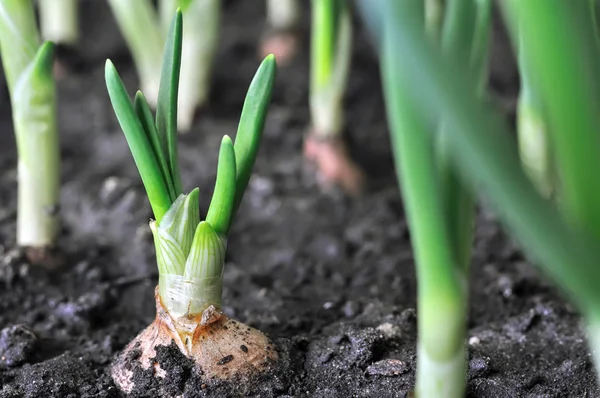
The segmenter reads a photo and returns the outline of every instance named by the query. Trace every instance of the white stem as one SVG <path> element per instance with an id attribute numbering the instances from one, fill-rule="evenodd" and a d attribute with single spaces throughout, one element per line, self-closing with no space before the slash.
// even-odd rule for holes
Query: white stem
<path id="1" fill-rule="evenodd" d="M 159 25 L 158 16 L 151 3 L 147 0 L 108 0 L 120 30 L 126 41 L 134 59 L 138 73 L 142 90 L 151 106 L 155 106 L 158 96 L 164 43 L 164 39 Z"/>
<path id="2" fill-rule="evenodd" d="M 336 48 L 335 61 L 331 75 L 327 83 L 321 87 L 317 87 L 316 82 L 311 84 L 310 104 L 311 116 L 315 135 L 322 139 L 328 139 L 339 136 L 343 129 L 344 125 L 344 116 L 343 99 L 346 89 L 352 49 L 352 26 L 350 12 L 348 7 L 344 7 L 339 26 L 338 37 Z"/>
<path id="3" fill-rule="evenodd" d="M 465 393 L 465 388 L 466 368 L 465 364 L 466 356 L 464 345 L 456 352 L 454 357 L 441 361 L 433 358 L 424 345 L 420 341 L 417 348 L 418 354 L 418 359 L 417 378 L 415 390 L 417 398 L 463 398 Z M 445 333 L 441 329 L 438 333 Z"/>
<path id="4" fill-rule="evenodd" d="M 298 0 L 266 0 L 267 20 L 270 27 L 277 30 L 290 30 L 295 28 L 299 21 L 301 8 Z"/>
<path id="5" fill-rule="evenodd" d="M 183 20 L 182 59 L 180 77 L 178 113 L 178 129 L 183 132 L 190 131 L 196 109 L 204 104 L 208 98 L 216 51 L 218 47 L 221 7 L 221 0 L 194 0 L 183 12 Z"/>
<path id="6" fill-rule="evenodd" d="M 38 76 L 37 66 L 33 60 L 16 83 L 12 100 L 14 125 L 19 155 L 18 170 L 18 197 L 17 242 L 20 246 L 41 247 L 52 246 L 56 240 L 59 224 L 58 214 L 59 198 L 59 182 L 60 156 L 56 117 L 55 89 L 51 74 L 52 64 L 48 63 L 40 67 L 45 67 L 44 76 Z"/>
<path id="7" fill-rule="evenodd" d="M 78 22 L 78 4 L 79 0 L 40 0 L 38 3 L 40 19 L 40 25 L 42 33 L 42 37 L 46 40 L 52 41 L 56 43 L 73 44 L 77 42 L 79 37 Z"/>

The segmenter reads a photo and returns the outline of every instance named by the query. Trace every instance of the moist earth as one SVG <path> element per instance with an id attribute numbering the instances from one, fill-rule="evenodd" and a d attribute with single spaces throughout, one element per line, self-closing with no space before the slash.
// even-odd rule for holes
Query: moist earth
<path id="1" fill-rule="evenodd" d="M 353 155 L 369 174 L 370 190 L 362 199 L 350 199 L 334 189 L 320 190 L 311 168 L 302 160 L 302 137 L 308 126 L 308 15 L 304 17 L 302 49 L 291 65 L 280 69 L 256 167 L 230 236 L 224 279 L 224 310 L 228 316 L 264 331 L 277 345 L 283 363 L 275 374 L 267 375 L 242 388 L 205 382 L 191 371 L 189 362 L 171 347 L 162 347 L 155 358 L 172 376 L 167 384 L 156 386 L 151 375 L 141 373 L 136 376 L 146 387 L 137 396 L 231 397 L 405 397 L 414 383 L 416 364 L 416 282 L 409 236 L 393 168 L 376 58 L 362 28 L 357 24 L 347 99 L 347 136 Z M 138 174 L 108 100 L 103 77 L 104 59 L 111 57 L 131 93 L 138 85 L 132 63 L 104 1 L 82 2 L 83 41 L 78 50 L 59 50 L 60 61 L 66 72 L 58 84 L 62 159 L 62 270 L 50 271 L 29 265 L 15 246 L 16 186 L 16 153 L 6 89 L 0 97 L 0 326 L 0 397 L 120 397 L 108 373 L 112 358 L 155 317 L 153 294 L 157 279 L 151 234 L 147 224 L 151 214 Z M 468 328 L 468 397 L 573 397 L 598 396 L 594 370 L 579 315 L 504 234 L 491 213 L 479 211 L 471 280 L 470 318 Z M 199 111 L 192 132 L 180 137 L 181 170 L 185 188 L 200 187 L 202 206 L 206 210 L 214 182 L 219 143 L 223 134 L 234 135 L 245 93 L 258 64 L 257 53 L 264 17 L 263 2 L 224 1 L 222 36 L 209 106 Z M 492 98 L 512 120 L 519 79 L 504 31 L 496 20 L 493 41 L 490 83 Z"/>

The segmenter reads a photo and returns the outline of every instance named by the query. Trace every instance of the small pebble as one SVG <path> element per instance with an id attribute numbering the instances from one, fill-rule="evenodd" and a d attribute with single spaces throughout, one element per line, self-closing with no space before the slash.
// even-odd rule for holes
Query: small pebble
<path id="1" fill-rule="evenodd" d="M 224 357 L 217 362 L 217 365 L 224 365 L 230 362 L 234 359 L 234 356 L 232 355 L 228 355 Z"/>
<path id="2" fill-rule="evenodd" d="M 17 324 L 5 328 L 0 331 L 0 367 L 13 367 L 18 366 L 30 360 L 37 346 L 38 338 L 34 332 L 26 324 Z"/>
<path id="3" fill-rule="evenodd" d="M 385 322 L 377 327 L 377 331 L 382 332 L 383 336 L 389 339 L 394 338 L 400 337 L 402 333 L 400 328 L 388 322 Z"/>
<path id="4" fill-rule="evenodd" d="M 485 376 L 489 373 L 490 369 L 490 359 L 486 357 L 480 357 L 478 358 L 474 358 L 469 361 L 469 366 L 468 371 L 469 379 L 479 378 Z"/>
<path id="5" fill-rule="evenodd" d="M 385 376 L 389 377 L 396 376 L 406 373 L 409 369 L 409 365 L 405 362 L 397 359 L 386 359 L 374 363 L 369 366 L 366 370 L 367 374 L 372 376 L 373 375 Z"/>
<path id="6" fill-rule="evenodd" d="M 468 343 L 470 345 L 477 345 L 481 343 L 480 338 L 476 336 L 473 336 L 469 338 Z"/>

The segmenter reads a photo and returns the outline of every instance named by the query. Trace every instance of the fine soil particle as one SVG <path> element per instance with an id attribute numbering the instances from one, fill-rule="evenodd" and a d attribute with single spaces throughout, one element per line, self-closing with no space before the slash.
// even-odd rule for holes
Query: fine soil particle
<path id="1" fill-rule="evenodd" d="M 189 361 L 173 346 L 158 348 L 156 361 L 169 375 L 167 383 L 156 384 L 155 376 L 140 371 L 135 375 L 141 386 L 132 396 L 224 397 L 242 395 L 260 397 L 405 397 L 414 384 L 416 365 L 416 287 L 413 256 L 392 162 L 377 63 L 362 28 L 357 24 L 347 98 L 347 136 L 353 156 L 369 175 L 370 191 L 363 199 L 350 200 L 336 191 L 321 192 L 311 170 L 302 160 L 302 139 L 308 127 L 308 54 L 306 42 L 290 66 L 280 69 L 255 171 L 232 229 L 225 267 L 223 301 L 227 315 L 269 334 L 282 361 L 276 371 L 244 385 L 210 383 L 193 372 Z M 53 271 L 30 265 L 14 247 L 16 206 L 16 154 L 7 92 L 0 96 L 0 205 L 0 358 L 0 398 L 31 397 L 120 397 L 109 375 L 109 367 L 116 354 L 155 317 L 153 294 L 157 279 L 152 239 L 147 223 L 151 214 L 138 173 L 111 108 L 103 80 L 104 58 L 111 57 L 131 93 L 138 87 L 132 62 L 104 1 L 82 2 L 83 44 L 63 57 L 69 71 L 58 83 L 62 159 L 61 238 L 63 269 Z M 593 367 L 580 317 L 522 255 L 519 249 L 505 236 L 492 215 L 482 210 L 478 216 L 471 281 L 470 319 L 468 326 L 468 397 L 571 397 L 598 396 Z M 256 55 L 263 24 L 262 2 L 225 1 L 221 41 L 210 102 L 199 114 L 191 132 L 179 139 L 183 184 L 187 190 L 199 185 L 203 210 L 208 206 L 215 177 L 219 143 L 224 134 L 234 135 L 247 87 L 258 65 Z M 496 102 L 513 119 L 518 79 L 505 35 L 496 22 L 492 51 L 490 84 Z M 229 355 L 243 355 L 248 348 L 223 353 L 224 366 Z M 302 36 L 308 37 L 306 14 Z"/>

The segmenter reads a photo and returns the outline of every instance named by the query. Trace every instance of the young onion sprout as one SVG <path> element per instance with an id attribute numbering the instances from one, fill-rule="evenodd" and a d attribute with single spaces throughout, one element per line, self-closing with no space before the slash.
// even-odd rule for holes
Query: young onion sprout
<path id="1" fill-rule="evenodd" d="M 59 44 L 73 45 L 77 43 L 79 37 L 78 14 L 78 4 L 80 0 L 38 0 L 40 22 L 40 26 L 43 39 Z"/>
<path id="2" fill-rule="evenodd" d="M 58 210 L 59 206 L 60 156 L 56 114 L 56 95 L 55 84 L 52 72 L 54 46 L 49 41 L 41 44 L 36 24 L 33 2 L 29 0 L 2 0 L 0 4 L 0 47 L 2 61 L 11 99 L 13 122 L 16 137 L 18 154 L 18 197 L 17 220 L 17 244 L 29 248 L 30 260 L 43 259 L 47 249 L 55 244 L 59 228 Z"/>
<path id="3" fill-rule="evenodd" d="M 194 115 L 196 110 L 204 105 L 208 98 L 215 56 L 218 45 L 221 10 L 221 0 L 161 0 L 159 8 L 162 24 L 167 27 L 175 9 L 180 8 L 185 19 L 194 23 L 184 24 L 182 58 L 180 79 L 182 83 L 179 92 L 178 129 L 184 133 L 191 129 Z"/>
<path id="4" fill-rule="evenodd" d="M 342 136 L 344 121 L 343 97 L 345 93 L 350 61 L 352 41 L 352 24 L 349 6 L 345 0 L 312 0 L 310 87 L 311 130 L 305 140 L 305 156 L 316 165 L 324 182 L 331 184 L 338 184 L 351 194 L 358 194 L 363 190 L 364 177 L 361 171 L 350 158 Z"/>
<path id="5" fill-rule="evenodd" d="M 181 183 L 177 152 L 177 102 L 182 43 L 182 12 L 179 9 L 171 26 L 165 48 L 156 116 L 155 121 L 143 94 L 138 91 L 132 104 L 115 68 L 109 60 L 106 65 L 106 83 L 114 110 L 127 140 L 145 187 L 155 218 L 149 224 L 154 237 L 159 275 L 159 284 L 156 290 L 157 317 L 155 321 L 129 344 L 113 365 L 112 374 L 117 385 L 126 392 L 135 389 L 135 381 L 132 377 L 132 366 L 150 367 L 157 346 L 170 344 L 173 339 L 183 354 L 191 358 L 206 378 L 224 379 L 249 376 L 267 369 L 277 356 L 268 338 L 259 331 L 245 326 L 242 331 L 238 322 L 229 319 L 221 312 L 222 280 L 228 232 L 249 180 L 263 129 L 275 74 L 275 60 L 273 56 L 267 56 L 260 66 L 249 88 L 242 112 L 235 143 L 226 135 L 221 142 L 215 188 L 205 220 L 201 221 L 198 202 L 199 192 L 197 188 L 184 195 Z M 130 353 L 137 348 L 142 354 L 134 358 Z M 228 366 L 219 366 L 225 356 Z"/>

